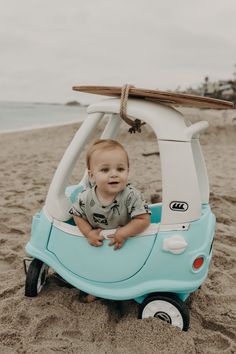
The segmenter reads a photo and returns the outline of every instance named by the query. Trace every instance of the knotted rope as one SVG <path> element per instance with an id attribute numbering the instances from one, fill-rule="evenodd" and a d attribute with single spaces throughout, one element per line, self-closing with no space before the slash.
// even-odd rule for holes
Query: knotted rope
<path id="1" fill-rule="evenodd" d="M 132 134 L 137 132 L 141 133 L 141 126 L 145 124 L 145 123 L 138 119 L 135 119 L 127 114 L 127 107 L 129 92 L 130 88 L 135 87 L 127 84 L 122 87 L 121 93 L 120 112 L 120 116 L 127 124 L 131 126 L 128 131 Z"/>

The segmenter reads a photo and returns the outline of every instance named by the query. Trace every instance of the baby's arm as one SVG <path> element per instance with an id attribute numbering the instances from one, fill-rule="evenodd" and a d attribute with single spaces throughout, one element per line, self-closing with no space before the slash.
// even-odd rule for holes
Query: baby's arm
<path id="1" fill-rule="evenodd" d="M 86 237 L 89 243 L 94 246 L 102 246 L 103 244 L 104 237 L 99 235 L 102 229 L 93 229 L 91 225 L 88 222 L 88 221 L 78 216 L 73 215 L 73 218 L 77 226 L 85 237 Z"/>
<path id="2" fill-rule="evenodd" d="M 124 226 L 117 229 L 116 233 L 112 236 L 111 241 L 108 245 L 114 245 L 114 249 L 120 249 L 125 241 L 130 237 L 134 236 L 144 231 L 150 224 L 150 215 L 148 214 L 142 214 L 133 218 L 129 223 Z"/>

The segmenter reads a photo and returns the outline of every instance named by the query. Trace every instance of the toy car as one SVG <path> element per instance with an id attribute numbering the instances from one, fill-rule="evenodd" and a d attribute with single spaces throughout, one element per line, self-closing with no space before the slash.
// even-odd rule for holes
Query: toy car
<path id="1" fill-rule="evenodd" d="M 81 290 L 101 298 L 116 300 L 124 300 L 133 299 L 139 303 L 139 318 L 156 317 L 166 321 L 186 331 L 189 326 L 189 312 L 185 302 L 189 295 L 198 289 L 206 278 L 211 258 L 215 226 L 215 218 L 209 205 L 209 186 L 206 168 L 199 141 L 199 133 L 208 127 L 208 122 L 202 121 L 189 125 L 180 112 L 168 106 L 134 98 L 129 99 L 128 110 L 129 115 L 145 122 L 154 130 L 158 140 L 161 161 L 162 179 L 162 202 L 150 205 L 151 213 L 151 225 L 141 234 L 128 239 L 124 246 L 118 251 L 114 252 L 113 248 L 108 246 L 109 241 L 105 239 L 102 247 L 92 247 L 74 224 L 69 211 L 79 192 L 86 188 L 86 172 L 81 182 L 74 186 L 67 185 L 74 166 L 84 146 L 105 114 L 111 114 L 101 138 L 115 138 L 121 122 L 119 114 L 120 101 L 118 97 L 103 100 L 88 107 L 88 115 L 79 129 L 65 153 L 56 171 L 50 186 L 44 208 L 33 217 L 31 238 L 26 246 L 26 253 L 33 258 L 27 270 L 25 289 L 25 296 L 37 296 L 44 286 L 49 266 L 67 282 Z"/>

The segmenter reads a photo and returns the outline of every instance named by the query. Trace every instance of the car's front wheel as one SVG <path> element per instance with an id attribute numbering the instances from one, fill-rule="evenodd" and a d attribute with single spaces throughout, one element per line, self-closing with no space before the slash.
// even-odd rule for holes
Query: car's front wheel
<path id="1" fill-rule="evenodd" d="M 145 298 L 143 302 L 140 306 L 139 313 L 139 318 L 143 318 L 154 317 L 158 318 L 173 325 L 178 327 L 182 330 L 187 331 L 189 326 L 189 312 L 187 307 L 184 302 L 179 299 L 175 294 L 169 293 L 158 293 L 156 294 L 152 294 L 146 298 Z"/>

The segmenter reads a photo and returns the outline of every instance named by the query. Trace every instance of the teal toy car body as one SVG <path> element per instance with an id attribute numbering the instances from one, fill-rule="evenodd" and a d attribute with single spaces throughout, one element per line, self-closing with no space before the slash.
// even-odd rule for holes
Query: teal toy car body
<path id="1" fill-rule="evenodd" d="M 49 189 L 45 205 L 42 210 L 33 217 L 31 238 L 26 246 L 26 253 L 33 258 L 27 272 L 25 292 L 26 296 L 36 296 L 41 290 L 46 278 L 49 266 L 66 281 L 75 287 L 86 292 L 105 299 L 120 300 L 135 299 L 140 305 L 139 318 L 158 317 L 184 330 L 189 328 L 189 314 L 185 301 L 190 294 L 199 288 L 207 276 L 211 258 L 215 227 L 215 218 L 209 205 L 209 186 L 206 168 L 199 141 L 199 132 L 207 127 L 207 122 L 187 123 L 181 113 L 172 108 L 163 105 L 136 99 L 129 99 L 128 110 L 129 115 L 148 123 L 153 129 L 157 136 L 160 151 L 162 175 L 162 203 L 151 204 L 151 225 L 141 234 L 129 239 L 119 251 L 114 252 L 113 248 L 108 247 L 109 240 L 105 240 L 103 246 L 98 248 L 90 246 L 71 218 L 69 210 L 78 193 L 87 187 L 87 174 L 76 186 L 68 186 L 67 183 L 81 151 L 105 113 L 111 115 L 101 138 L 115 138 L 121 122 L 119 115 L 120 99 L 108 99 L 92 105 L 88 109 L 88 116 L 83 123 L 66 151 L 57 169 Z"/>

